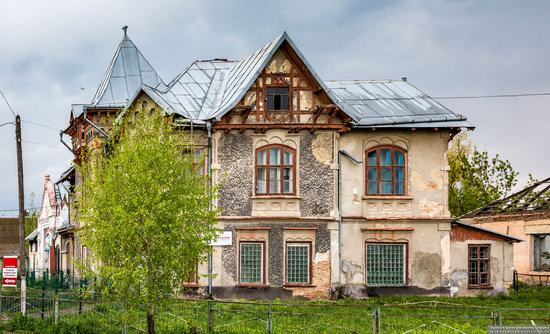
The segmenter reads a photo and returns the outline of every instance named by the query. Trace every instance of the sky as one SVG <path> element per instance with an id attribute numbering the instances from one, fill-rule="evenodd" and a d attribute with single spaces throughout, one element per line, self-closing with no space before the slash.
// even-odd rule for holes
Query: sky
<path id="1" fill-rule="evenodd" d="M 464 0 L 409 0 L 369 1 L 355 0 L 257 1 L 107 0 L 80 1 L 68 0 L 0 0 L 0 89 L 24 122 L 22 126 L 26 208 L 38 206 L 46 173 L 57 179 L 71 164 L 72 155 L 59 141 L 59 130 L 68 127 L 70 107 L 72 103 L 89 103 L 123 35 L 121 28 L 127 24 L 129 36 L 164 80 L 168 82 L 195 60 L 217 58 L 242 59 L 286 30 L 322 79 L 398 79 L 404 77 L 427 94 L 436 97 L 550 92 L 550 1 Z M 520 173 L 517 187 L 524 187 L 529 173 L 540 179 L 550 177 L 550 95 L 518 98 L 441 100 L 441 102 L 455 112 L 466 116 L 477 128 L 470 134 L 478 148 L 510 161 L 514 169 Z M 15 216 L 17 207 L 17 183 L 14 126 L 0 126 L 0 216 Z M 13 114 L 0 98 L 0 124 L 13 121 Z"/>

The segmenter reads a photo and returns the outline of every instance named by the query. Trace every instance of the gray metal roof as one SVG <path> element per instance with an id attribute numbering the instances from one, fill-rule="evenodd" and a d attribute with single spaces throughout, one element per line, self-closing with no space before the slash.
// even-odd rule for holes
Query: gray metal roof
<path id="1" fill-rule="evenodd" d="M 40 231 L 40 230 L 41 229 L 37 228 L 31 232 L 25 239 L 25 240 L 30 241 L 31 241 L 35 240 L 38 235 Z"/>
<path id="2" fill-rule="evenodd" d="M 405 80 L 375 80 L 371 81 L 327 81 L 326 84 L 334 97 L 335 101 L 345 113 L 356 120 L 356 126 L 391 126 L 419 127 L 423 125 L 431 127 L 473 127 L 473 125 L 467 122 L 464 116 L 456 114 Z"/>
<path id="3" fill-rule="evenodd" d="M 236 106 L 275 53 L 283 43 L 287 42 L 304 64 L 306 68 L 331 99 L 336 104 L 352 119 L 352 126 L 356 128 L 366 127 L 419 128 L 425 127 L 458 128 L 474 128 L 464 116 L 456 114 L 432 98 L 404 80 L 346 81 L 323 81 L 315 71 L 286 32 L 285 32 L 240 62 L 221 59 L 195 61 L 166 86 L 129 38 L 125 35 L 94 98 L 91 106 L 106 106 L 123 107 L 131 103 L 142 90 L 163 108 L 169 112 L 181 115 L 197 124 L 212 119 L 218 120 Z M 73 105 L 73 115 L 81 113 L 87 106 Z"/>
<path id="4" fill-rule="evenodd" d="M 125 106 L 131 97 L 133 97 L 143 84 L 160 89 L 164 89 L 167 87 L 156 72 L 128 36 L 125 31 L 124 36 L 118 47 L 91 103 L 92 107 L 120 107 Z"/>

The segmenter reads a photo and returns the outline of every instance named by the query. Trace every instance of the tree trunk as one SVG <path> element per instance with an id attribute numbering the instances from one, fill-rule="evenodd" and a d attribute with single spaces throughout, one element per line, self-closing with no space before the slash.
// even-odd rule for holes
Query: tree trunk
<path id="1" fill-rule="evenodd" d="M 155 332 L 154 319 L 153 314 L 151 310 L 148 310 L 147 315 L 147 333 L 150 334 L 154 334 Z"/>

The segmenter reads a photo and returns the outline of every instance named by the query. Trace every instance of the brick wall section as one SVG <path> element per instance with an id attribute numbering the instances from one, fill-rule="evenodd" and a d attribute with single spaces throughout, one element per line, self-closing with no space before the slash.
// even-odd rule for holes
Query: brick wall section
<path id="1" fill-rule="evenodd" d="M 14 255 L 14 252 L 19 249 L 19 231 L 18 218 L 0 218 L 0 256 L 10 255 Z"/>

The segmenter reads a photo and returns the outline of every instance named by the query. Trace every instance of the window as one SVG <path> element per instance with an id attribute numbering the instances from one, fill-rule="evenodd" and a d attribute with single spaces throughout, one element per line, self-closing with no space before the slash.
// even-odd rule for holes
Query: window
<path id="1" fill-rule="evenodd" d="M 197 147 L 193 148 L 186 148 L 183 150 L 183 154 L 186 155 L 193 155 L 194 162 L 193 165 L 194 167 L 197 171 L 197 175 L 202 176 L 206 175 L 206 171 L 207 157 L 205 153 L 205 149 L 201 147 Z"/>
<path id="2" fill-rule="evenodd" d="M 294 190 L 295 186 L 294 182 L 295 176 L 295 150 L 286 146 L 278 145 L 271 145 L 258 149 L 256 153 L 256 194 L 294 194 Z"/>
<path id="3" fill-rule="evenodd" d="M 406 244 L 390 243 L 366 243 L 366 282 L 368 286 L 402 286 L 406 284 Z"/>
<path id="4" fill-rule="evenodd" d="M 267 99 L 267 111 L 289 110 L 289 87 L 266 87 Z"/>
<path id="5" fill-rule="evenodd" d="M 264 242 L 240 242 L 239 265 L 239 280 L 241 284 L 264 284 Z"/>
<path id="6" fill-rule="evenodd" d="M 184 287 L 193 287 L 198 285 L 198 261 L 195 266 L 195 270 L 190 272 L 189 273 L 187 278 L 185 282 L 184 283 Z"/>
<path id="7" fill-rule="evenodd" d="M 476 288 L 477 287 L 490 287 L 490 245 L 468 245 L 469 253 L 468 286 Z"/>
<path id="8" fill-rule="evenodd" d="M 286 250 L 286 284 L 310 284 L 310 253 L 311 243 L 287 243 Z"/>
<path id="9" fill-rule="evenodd" d="M 399 148 L 391 147 L 378 147 L 371 150 L 367 151 L 366 156 L 367 180 L 366 195 L 405 195 L 405 152 Z"/>

